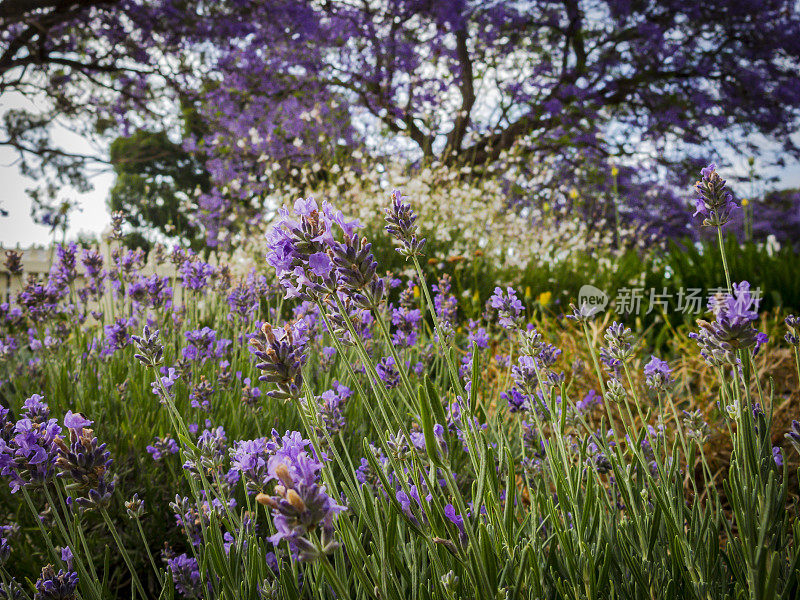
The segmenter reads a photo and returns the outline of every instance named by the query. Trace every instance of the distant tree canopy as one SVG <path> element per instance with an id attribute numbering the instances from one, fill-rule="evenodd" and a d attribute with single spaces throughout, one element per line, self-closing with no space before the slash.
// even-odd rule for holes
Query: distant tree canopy
<path id="1" fill-rule="evenodd" d="M 179 144 L 184 154 L 159 162 L 142 155 L 149 167 L 139 173 L 153 190 L 153 168 L 167 168 L 174 191 L 156 185 L 163 209 L 176 199 L 177 189 L 205 171 L 209 178 L 194 201 L 195 224 L 212 244 L 225 240 L 240 210 L 252 211 L 281 177 L 295 177 L 299 166 L 314 166 L 315 173 L 363 146 L 367 152 L 407 152 L 408 158 L 479 170 L 513 152 L 532 163 L 550 156 L 569 161 L 584 157 L 636 157 L 647 147 L 655 161 L 670 163 L 726 143 L 740 146 L 755 132 L 781 142 L 786 153 L 800 155 L 792 140 L 800 108 L 800 16 L 796 0 L 694 2 L 690 0 L 519 0 L 497 1 L 367 0 L 348 2 L 285 0 L 223 0 L 203 4 L 181 0 L 0 0 L 0 92 L 47 99 L 47 110 L 18 109 L 6 111 L 0 142 L 18 150 L 25 173 L 49 172 L 53 180 L 81 185 L 86 158 L 53 146 L 49 135 L 56 120 L 65 117 L 83 126 L 86 134 L 127 136 L 140 129 L 157 135 L 146 143 L 146 135 L 129 144 Z M 179 137 L 181 104 L 189 102 L 204 127 Z M 169 211 L 141 212 L 142 218 L 157 223 Z"/>
<path id="2" fill-rule="evenodd" d="M 110 146 L 110 160 L 115 170 L 116 180 L 110 192 L 109 206 L 112 211 L 122 211 L 126 213 L 126 221 L 135 228 L 154 228 L 165 235 L 178 237 L 190 243 L 197 241 L 201 233 L 190 217 L 191 198 L 187 193 L 195 190 L 199 193 L 208 189 L 210 182 L 209 176 L 203 165 L 193 154 L 186 152 L 180 144 L 172 142 L 164 131 L 154 132 L 139 130 L 130 136 L 117 138 Z"/>

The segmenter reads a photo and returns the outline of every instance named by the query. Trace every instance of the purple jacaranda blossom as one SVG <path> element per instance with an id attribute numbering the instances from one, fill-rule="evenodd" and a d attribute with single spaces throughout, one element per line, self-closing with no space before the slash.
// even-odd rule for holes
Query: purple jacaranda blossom
<path id="1" fill-rule="evenodd" d="M 515 290 L 511 287 L 507 287 L 505 291 L 499 286 L 494 288 L 494 292 L 490 300 L 491 307 L 498 311 L 498 322 L 504 329 L 511 329 L 518 325 L 521 315 L 524 310 L 524 306 L 518 298 Z"/>

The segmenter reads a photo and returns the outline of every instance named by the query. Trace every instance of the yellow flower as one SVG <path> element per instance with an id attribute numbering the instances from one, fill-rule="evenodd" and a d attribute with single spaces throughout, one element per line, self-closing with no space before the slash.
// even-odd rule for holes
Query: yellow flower
<path id="1" fill-rule="evenodd" d="M 619 170 L 617 166 L 612 166 L 611 173 L 613 177 L 615 177 L 619 174 Z"/>
<path id="2" fill-rule="evenodd" d="M 576 188 L 572 188 L 569 192 L 569 195 L 571 199 L 577 199 L 579 194 L 577 189 Z"/>
<path id="3" fill-rule="evenodd" d="M 745 198 L 744 197 L 741 201 L 742 208 L 743 207 L 747 207 L 749 204 L 749 200 Z"/>
<path id="4" fill-rule="evenodd" d="M 532 292 L 530 286 L 526 286 L 524 294 L 525 299 L 527 300 L 531 298 L 532 296 Z"/>
<path id="5" fill-rule="evenodd" d="M 537 301 L 540 305 L 545 306 L 549 304 L 553 294 L 549 291 L 547 291 L 542 293 L 537 297 Z"/>
<path id="6" fill-rule="evenodd" d="M 414 298 L 419 298 L 420 294 L 420 290 L 418 286 L 416 284 L 413 289 L 413 292 Z"/>

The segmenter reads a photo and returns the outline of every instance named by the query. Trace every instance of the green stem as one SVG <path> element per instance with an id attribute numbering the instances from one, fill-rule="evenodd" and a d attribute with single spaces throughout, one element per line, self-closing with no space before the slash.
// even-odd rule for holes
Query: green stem
<path id="1" fill-rule="evenodd" d="M 136 570 L 130 557 L 120 538 L 116 529 L 105 507 L 100 508 L 100 512 L 115 541 L 116 544 L 126 564 L 131 575 L 132 581 L 137 590 L 143 599 L 147 598 L 147 596 L 137 574 Z"/>
<path id="2" fill-rule="evenodd" d="M 726 281 L 728 292 L 731 293 L 732 289 L 731 277 L 725 250 L 723 236 L 721 227 L 717 227 L 717 231 L 718 243 L 720 249 L 721 257 L 725 274 Z"/>

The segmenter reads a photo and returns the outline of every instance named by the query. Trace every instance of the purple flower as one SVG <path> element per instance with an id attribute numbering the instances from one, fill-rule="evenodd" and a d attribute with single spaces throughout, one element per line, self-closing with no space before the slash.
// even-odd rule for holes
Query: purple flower
<path id="1" fill-rule="evenodd" d="M 601 349 L 601 359 L 613 370 L 633 355 L 633 344 L 634 338 L 630 328 L 626 328 L 620 323 L 614 321 L 607 329 L 604 335 L 607 345 Z"/>
<path id="2" fill-rule="evenodd" d="M 444 508 L 444 513 L 446 518 L 458 528 L 460 539 L 462 543 L 466 543 L 467 537 L 465 529 L 463 516 L 457 513 L 453 505 L 448 503 Z"/>
<path id="3" fill-rule="evenodd" d="M 10 543 L 8 539 L 0 535 L 0 568 L 8 561 L 11 553 L 11 547 Z M 0 592 L 0 598 L 2 598 L 2 592 Z"/>
<path id="4" fill-rule="evenodd" d="M 499 318 L 498 322 L 504 329 L 511 329 L 518 325 L 521 313 L 524 309 L 524 306 L 517 296 L 515 290 L 511 287 L 507 287 L 505 293 L 500 286 L 494 288 L 494 293 L 490 299 L 491 306 L 497 310 Z"/>
<path id="5" fill-rule="evenodd" d="M 264 323 L 260 331 L 250 339 L 251 351 L 261 362 L 257 363 L 256 367 L 263 372 L 258 380 L 276 384 L 278 389 L 267 393 L 268 396 L 278 399 L 285 399 L 293 397 L 299 397 L 302 384 L 302 367 L 306 360 L 306 356 L 302 352 L 302 347 L 295 340 L 292 328 L 287 325 L 276 335 L 269 323 Z"/>
<path id="6" fill-rule="evenodd" d="M 346 508 L 336 503 L 326 492 L 324 485 L 320 484 L 321 463 L 305 449 L 311 444 L 295 431 L 282 437 L 282 444 L 269 459 L 267 465 L 267 478 L 277 481 L 273 496 L 261 493 L 256 496 L 258 502 L 272 509 L 273 522 L 278 532 L 269 539 L 276 545 L 285 539 L 294 554 L 301 560 L 313 560 L 320 557 L 320 549 L 307 538 L 311 531 L 319 531 L 322 554 L 327 554 L 339 546 L 333 538 L 333 524 L 335 516 Z"/>
<path id="7" fill-rule="evenodd" d="M 39 485 L 49 480 L 55 475 L 58 450 L 56 445 L 61 429 L 55 418 L 38 423 L 28 418 L 23 418 L 16 422 L 11 430 L 7 441 L 0 437 L 0 475 L 8 479 L 13 494 L 23 487 Z"/>
<path id="8" fill-rule="evenodd" d="M 305 297 L 307 293 L 323 290 L 334 291 L 335 285 L 329 278 L 332 267 L 327 251 L 334 248 L 333 225 L 337 226 L 343 231 L 345 236 L 352 236 L 356 228 L 361 226 L 357 221 L 346 222 L 340 211 L 335 210 L 327 202 L 323 202 L 321 210 L 312 198 L 296 200 L 294 207 L 296 221 L 285 207 L 280 210 L 280 219 L 267 235 L 268 249 L 266 257 L 268 263 L 274 267 L 281 284 L 287 291 L 287 297 Z"/>
<path id="9" fill-rule="evenodd" d="M 791 345 L 796 347 L 800 346 L 800 317 L 790 315 L 785 318 L 785 323 L 789 331 L 785 334 L 785 340 Z"/>
<path id="10" fill-rule="evenodd" d="M 133 318 L 129 319 L 118 318 L 113 324 L 107 325 L 104 329 L 106 337 L 106 342 L 102 354 L 105 356 L 111 355 L 118 350 L 124 348 L 130 343 L 132 338 L 128 331 L 131 326 L 135 325 L 135 321 Z"/>
<path id="11" fill-rule="evenodd" d="M 173 455 L 179 453 L 179 448 L 177 443 L 172 437 L 155 437 L 152 445 L 147 445 L 146 450 L 156 462 L 168 455 Z"/>
<path id="12" fill-rule="evenodd" d="M 777 467 L 779 468 L 783 467 L 784 462 L 781 448 L 777 446 L 772 448 L 773 459 Z"/>
<path id="13" fill-rule="evenodd" d="M 478 348 L 484 349 L 488 348 L 489 340 L 489 335 L 485 328 L 481 327 L 478 327 L 478 321 L 470 319 L 469 322 L 469 328 L 468 339 L 470 346 L 473 343 L 477 344 Z"/>
<path id="14" fill-rule="evenodd" d="M 167 565 L 172 574 L 172 578 L 176 591 L 185 599 L 204 598 L 209 588 L 204 588 L 200 571 L 199 566 L 196 560 L 184 553 L 171 558 L 167 559 Z"/>
<path id="15" fill-rule="evenodd" d="M 738 284 L 733 284 L 733 295 L 723 295 L 719 294 L 709 301 L 709 307 L 715 318 L 713 322 L 698 320 L 701 330 L 697 333 L 690 333 L 689 337 L 696 340 L 705 361 L 711 366 L 718 367 L 727 364 L 738 364 L 737 350 L 755 347 L 759 341 L 758 332 L 751 323 L 758 318 L 757 310 L 759 300 L 750 293 L 750 284 L 745 281 Z"/>
<path id="16" fill-rule="evenodd" d="M 721 227 L 730 221 L 732 212 L 738 207 L 726 186 L 726 181 L 722 179 L 716 171 L 716 165 L 712 164 L 701 170 L 701 180 L 694 185 L 699 197 L 695 199 L 696 209 L 694 216 L 701 215 L 703 219 L 703 226 Z"/>
<path id="17" fill-rule="evenodd" d="M 399 190 L 393 190 L 391 194 L 391 204 L 386 210 L 386 231 L 398 240 L 402 245 L 395 249 L 402 255 L 407 257 L 420 256 L 426 241 L 424 238 L 417 240 L 417 228 L 416 224 L 417 216 L 412 210 L 409 204 L 403 204 L 404 198 Z"/>
<path id="18" fill-rule="evenodd" d="M 400 382 L 400 375 L 396 367 L 394 357 L 388 356 L 382 358 L 376 366 L 376 370 L 381 380 L 387 389 L 392 389 L 398 386 Z"/>
<path id="19" fill-rule="evenodd" d="M 72 570 L 73 566 L 73 560 L 74 556 L 70 548 L 68 546 L 61 549 L 61 559 L 66 565 L 69 570 Z"/>
<path id="20" fill-rule="evenodd" d="M 187 260 L 183 262 L 180 268 L 180 274 L 185 288 L 194 291 L 201 291 L 208 287 L 210 277 L 214 275 L 216 271 L 213 266 L 196 258 L 193 260 Z"/>
<path id="21" fill-rule="evenodd" d="M 163 393 L 162 388 L 169 394 L 174 395 L 172 392 L 172 388 L 180 377 L 175 368 L 169 367 L 170 368 L 162 367 L 160 368 L 161 375 L 158 382 L 155 381 L 150 384 L 154 395 L 161 397 Z M 167 399 L 166 398 L 162 398 L 162 402 Z"/>
<path id="22" fill-rule="evenodd" d="M 94 422 L 88 419 L 79 413 L 73 413 L 70 409 L 66 414 L 64 418 L 64 426 L 71 430 L 75 430 L 79 434 L 85 426 L 86 428 Z"/>
<path id="23" fill-rule="evenodd" d="M 57 574 L 51 564 L 43 568 L 40 576 L 35 585 L 34 600 L 74 600 L 76 589 L 79 579 L 77 573 L 70 570 L 66 571 L 60 569 Z"/>
<path id="24" fill-rule="evenodd" d="M 530 411 L 530 404 L 528 396 L 515 387 L 513 387 L 506 392 L 501 393 L 500 397 L 508 402 L 510 412 L 513 413 Z"/>
<path id="25" fill-rule="evenodd" d="M 350 389 L 334 381 L 332 385 L 332 389 L 325 392 L 317 398 L 319 417 L 329 436 L 333 436 L 344 430 L 346 423 L 344 415 L 344 407 L 346 400 L 354 393 Z M 321 430 L 318 434 L 323 437 Z"/>
<path id="26" fill-rule="evenodd" d="M 383 298 L 385 284 L 384 279 L 376 276 L 377 263 L 371 251 L 372 245 L 364 238 L 360 238 L 356 235 L 349 236 L 345 234 L 344 243 L 334 242 L 331 246 L 331 256 L 336 269 L 336 278 L 338 289 L 343 295 L 351 300 L 357 306 L 368 309 L 376 309 Z"/>
<path id="27" fill-rule="evenodd" d="M 26 399 L 22 406 L 22 411 L 25 416 L 34 422 L 41 423 L 47 420 L 50 415 L 50 410 L 48 406 L 44 401 L 44 396 L 37 394 L 35 394 Z"/>
<path id="28" fill-rule="evenodd" d="M 661 360 L 652 355 L 650 361 L 644 366 L 644 372 L 646 383 L 651 389 L 658 390 L 662 390 L 668 388 L 673 382 L 671 375 L 671 370 L 666 361 Z"/>
<path id="29" fill-rule="evenodd" d="M 69 489 L 85 494 L 75 499 L 76 503 L 82 508 L 92 508 L 106 505 L 110 500 L 116 485 L 116 477 L 110 474 L 109 469 L 113 462 L 105 443 L 99 444 L 92 430 L 85 427 L 92 422 L 77 414 L 73 414 L 70 410 L 65 417 L 65 424 L 69 432 L 69 446 L 60 436 L 54 440 L 59 455 L 56 463 L 60 470 L 59 477 L 69 477 L 75 484 Z"/>
<path id="30" fill-rule="evenodd" d="M 583 412 L 590 410 L 595 406 L 601 405 L 602 400 L 602 396 L 593 390 L 590 390 L 586 396 L 581 400 L 576 403 L 576 407 L 578 411 Z"/>
<path id="31" fill-rule="evenodd" d="M 789 431 L 785 435 L 797 452 L 800 453 L 800 424 L 797 420 L 793 420 Z"/>
<path id="32" fill-rule="evenodd" d="M 240 474 L 248 492 L 254 494 L 263 492 L 268 481 L 267 468 L 267 461 L 270 455 L 267 448 L 267 438 L 257 438 L 259 439 L 237 441 L 230 450 L 231 468 Z"/>
<path id="33" fill-rule="evenodd" d="M 452 278 L 446 273 L 439 278 L 437 285 L 431 286 L 436 293 L 434 297 L 434 303 L 435 311 L 442 323 L 451 325 L 455 324 L 456 319 L 457 303 L 456 298 L 451 293 L 451 284 Z"/>

